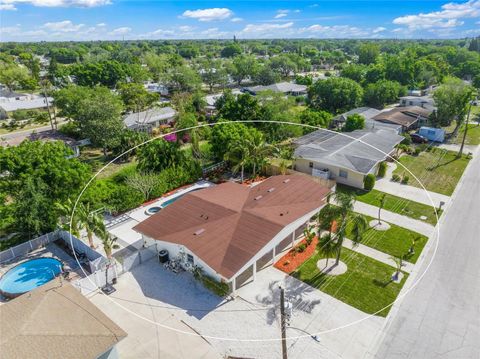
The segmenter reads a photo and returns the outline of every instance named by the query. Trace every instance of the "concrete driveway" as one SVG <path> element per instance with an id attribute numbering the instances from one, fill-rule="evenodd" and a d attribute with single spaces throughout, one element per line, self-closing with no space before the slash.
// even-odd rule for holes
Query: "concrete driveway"
<path id="1" fill-rule="evenodd" d="M 130 335 L 117 346 L 121 358 L 216 358 L 227 355 L 254 358 L 277 358 L 281 356 L 278 285 L 282 282 L 286 290 L 286 296 L 293 304 L 294 309 L 287 333 L 289 358 L 355 358 L 365 352 L 382 327 L 385 319 L 377 317 L 371 318 L 352 326 L 320 335 L 317 342 L 309 334 L 347 325 L 353 321 L 363 319 L 367 315 L 271 267 L 258 273 L 256 281 L 248 284 L 238 290 L 238 297 L 233 300 L 223 300 L 209 292 L 188 273 L 174 274 L 166 270 L 155 260 L 150 260 L 119 278 L 116 292 L 109 297 L 131 310 L 155 322 L 186 332 L 182 333 L 158 326 L 141 319 L 112 303 L 102 294 L 95 295 L 90 299 L 103 310 Z M 192 335 L 198 333 L 205 337 Z M 300 335 L 304 338 L 292 338 Z"/>

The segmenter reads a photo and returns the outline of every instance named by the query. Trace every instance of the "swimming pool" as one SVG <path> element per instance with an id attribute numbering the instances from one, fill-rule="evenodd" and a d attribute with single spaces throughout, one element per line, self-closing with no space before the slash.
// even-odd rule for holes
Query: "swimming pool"
<path id="1" fill-rule="evenodd" d="M 9 298 L 13 298 L 36 288 L 50 281 L 62 272 L 62 263 L 58 260 L 54 258 L 41 257 L 41 258 L 32 259 L 22 263 L 12 268 L 4 274 L 0 280 L 0 293 Z"/>

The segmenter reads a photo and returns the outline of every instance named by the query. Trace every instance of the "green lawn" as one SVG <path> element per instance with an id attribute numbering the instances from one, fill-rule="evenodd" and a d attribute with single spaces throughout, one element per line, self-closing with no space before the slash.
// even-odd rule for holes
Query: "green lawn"
<path id="1" fill-rule="evenodd" d="M 370 191 L 367 191 L 339 184 L 337 184 L 337 192 L 354 192 L 358 201 L 366 203 L 378 207 L 379 203 L 379 199 L 382 194 L 386 195 L 386 199 L 383 208 L 388 211 L 407 216 L 414 219 L 419 220 L 421 216 L 427 217 L 426 222 L 435 225 L 437 221 L 433 207 L 396 196 L 379 191 L 374 189 Z M 437 216 L 441 216 L 442 211 L 439 211 Z"/>
<path id="2" fill-rule="evenodd" d="M 390 228 L 386 231 L 380 231 L 370 228 L 365 232 L 361 244 L 365 245 L 393 256 L 402 257 L 406 255 L 414 239 L 416 239 L 415 248 L 415 252 L 411 257 L 405 258 L 408 262 L 416 263 L 428 239 L 427 237 L 418 233 L 390 223 Z M 350 223 L 347 226 L 347 238 L 352 238 L 351 231 L 354 224 Z M 365 216 L 368 222 L 369 222 L 375 218 Z"/>
<path id="3" fill-rule="evenodd" d="M 391 275 L 395 272 L 394 268 L 368 257 L 352 251 L 343 247 L 341 255 L 341 260 L 347 264 L 348 268 L 347 272 L 341 275 L 335 276 L 330 276 L 320 273 L 317 267 L 317 261 L 324 257 L 317 252 L 294 272 L 293 276 L 316 288 L 366 313 L 372 314 L 391 304 L 395 300 L 409 275 L 405 274 L 400 284 L 396 284 L 390 281 Z M 376 314 L 384 317 L 388 314 L 390 306 Z"/>
<path id="4" fill-rule="evenodd" d="M 476 124 L 469 124 L 469 125 L 465 142 L 465 144 L 470 145 L 479 145 L 480 143 L 480 126 Z M 465 125 L 463 125 L 460 129 L 457 136 L 454 141 L 454 143 L 461 144 L 463 137 L 465 129 Z"/>
<path id="5" fill-rule="evenodd" d="M 469 161 L 465 155 L 460 158 L 456 158 L 457 153 L 436 148 L 433 148 L 430 152 L 421 152 L 418 156 L 406 155 L 400 157 L 399 161 L 407 168 L 420 180 L 427 190 L 451 196 Z M 402 177 L 407 174 L 410 178 L 409 185 L 421 188 L 423 187 L 402 167 L 398 165 L 394 172 Z"/>

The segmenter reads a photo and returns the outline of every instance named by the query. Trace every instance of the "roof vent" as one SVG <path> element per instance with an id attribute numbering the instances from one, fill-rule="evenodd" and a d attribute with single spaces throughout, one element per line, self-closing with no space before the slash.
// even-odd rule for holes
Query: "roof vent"
<path id="1" fill-rule="evenodd" d="M 269 189 L 268 188 L 267 192 L 272 192 L 276 189 L 273 187 Z"/>
<path id="2" fill-rule="evenodd" d="M 257 196 L 253 199 L 257 201 L 259 200 L 264 196 L 260 195 L 258 196 Z"/>
<path id="3" fill-rule="evenodd" d="M 202 233 L 206 230 L 202 228 L 200 229 L 195 232 L 194 231 L 194 235 L 198 235 L 197 236 L 202 234 Z"/>
<path id="4" fill-rule="evenodd" d="M 282 182 L 285 183 L 291 182 L 290 181 L 290 179 L 286 179 Z"/>

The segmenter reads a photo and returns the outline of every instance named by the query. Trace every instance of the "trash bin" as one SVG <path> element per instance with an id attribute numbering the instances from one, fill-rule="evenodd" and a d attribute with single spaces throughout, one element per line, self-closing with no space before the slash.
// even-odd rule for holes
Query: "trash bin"
<path id="1" fill-rule="evenodd" d="M 161 263 L 166 263 L 169 259 L 169 255 L 167 250 L 161 250 L 158 255 L 160 264 Z"/>

